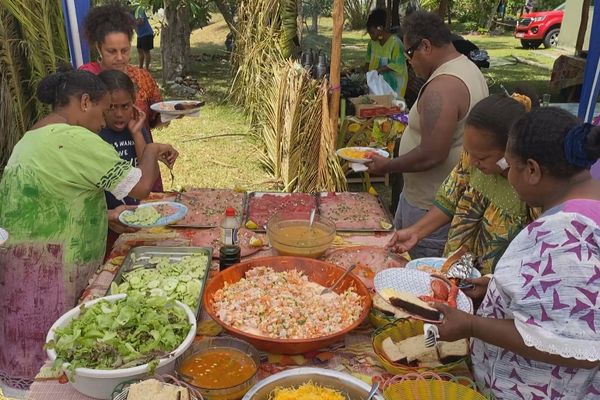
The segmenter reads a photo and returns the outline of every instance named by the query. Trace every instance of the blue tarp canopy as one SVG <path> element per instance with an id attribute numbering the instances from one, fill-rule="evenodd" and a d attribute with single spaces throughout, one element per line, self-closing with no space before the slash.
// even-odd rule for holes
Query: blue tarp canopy
<path id="1" fill-rule="evenodd" d="M 84 19 L 90 9 L 91 3 L 89 0 L 62 0 L 63 12 L 69 48 L 71 62 L 74 68 L 76 68 L 90 61 L 89 48 L 81 33 L 81 27 Z"/>
<path id="2" fill-rule="evenodd" d="M 586 122 L 591 122 L 593 117 L 594 110 L 600 94 L 600 40 L 597 38 L 600 38 L 600 4 L 596 4 L 594 8 L 593 19 L 591 29 L 588 54 L 586 60 L 585 73 L 579 107 L 579 117 Z M 600 179 L 600 160 L 592 169 L 592 174 L 598 179 Z"/>

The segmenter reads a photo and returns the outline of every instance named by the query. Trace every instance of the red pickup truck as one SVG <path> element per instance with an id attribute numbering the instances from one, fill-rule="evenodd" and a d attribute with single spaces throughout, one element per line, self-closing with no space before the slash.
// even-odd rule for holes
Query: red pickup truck
<path id="1" fill-rule="evenodd" d="M 533 12 L 524 15 L 519 19 L 515 28 L 514 36 L 520 40 L 523 48 L 537 48 L 542 44 L 547 48 L 556 46 L 558 42 L 558 37 L 564 14 L 564 3 L 555 9 L 550 11 Z"/>

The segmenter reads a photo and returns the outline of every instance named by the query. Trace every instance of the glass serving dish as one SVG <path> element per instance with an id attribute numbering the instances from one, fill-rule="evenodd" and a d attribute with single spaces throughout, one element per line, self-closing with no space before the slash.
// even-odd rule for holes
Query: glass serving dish
<path id="1" fill-rule="evenodd" d="M 266 226 L 266 230 L 271 246 L 277 251 L 279 255 L 318 258 L 331 246 L 335 238 L 336 232 L 335 223 L 328 219 L 315 214 L 313 225 L 309 225 L 309 213 L 279 213 L 272 217 L 268 222 Z"/>

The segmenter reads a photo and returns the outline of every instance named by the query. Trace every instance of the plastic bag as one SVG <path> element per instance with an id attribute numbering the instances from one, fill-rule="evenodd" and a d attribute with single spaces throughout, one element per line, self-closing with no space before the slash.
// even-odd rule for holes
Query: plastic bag
<path id="1" fill-rule="evenodd" d="M 366 73 L 367 79 L 367 84 L 369 88 L 370 94 L 377 95 L 392 95 L 396 99 L 398 95 L 396 91 L 392 89 L 390 85 L 384 80 L 383 76 L 379 74 L 375 69 Z"/>

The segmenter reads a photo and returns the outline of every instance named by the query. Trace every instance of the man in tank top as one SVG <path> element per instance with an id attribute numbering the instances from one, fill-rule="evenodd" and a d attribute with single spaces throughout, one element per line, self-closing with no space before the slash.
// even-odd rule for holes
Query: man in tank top
<path id="1" fill-rule="evenodd" d="M 462 148 L 464 124 L 467 115 L 472 107 L 489 94 L 486 82 L 481 72 L 468 58 L 456 51 L 452 43 L 452 34 L 441 18 L 435 14 L 417 10 L 405 18 L 403 25 L 404 31 L 404 45 L 406 56 L 417 76 L 428 80 L 421 89 L 415 105 L 410 109 L 408 126 L 402 137 L 398 157 L 393 160 L 372 154 L 373 162 L 369 164 L 369 172 L 374 174 L 403 173 L 404 186 L 395 215 L 395 228 L 400 229 L 413 225 L 431 208 L 437 189 L 458 162 Z M 410 253 L 412 258 L 437 257 L 442 255 L 449 227 L 445 226 L 417 244 Z"/>

